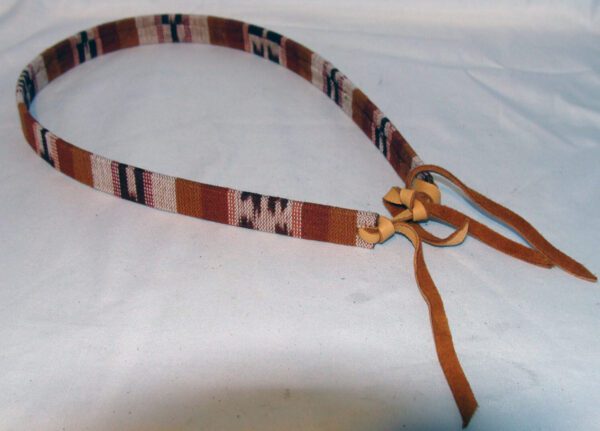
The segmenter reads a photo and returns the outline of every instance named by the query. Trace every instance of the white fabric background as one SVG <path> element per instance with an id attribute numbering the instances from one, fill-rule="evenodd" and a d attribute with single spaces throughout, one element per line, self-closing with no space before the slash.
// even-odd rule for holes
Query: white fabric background
<path id="1" fill-rule="evenodd" d="M 427 309 L 413 278 L 411 245 L 400 236 L 371 251 L 259 233 L 152 210 L 87 188 L 52 170 L 33 154 L 21 135 L 13 92 L 20 69 L 43 49 L 80 30 L 108 20 L 149 13 L 180 12 L 229 16 L 265 26 L 299 41 L 333 62 L 390 117 L 425 161 L 446 166 L 468 184 L 521 213 L 559 247 L 598 273 L 600 232 L 600 18 L 599 1 L 413 2 L 226 1 L 3 1 L 0 5 L 0 412 L 1 430 L 259 430 L 457 430 L 461 420 L 435 356 Z M 171 45 L 122 51 L 81 66 L 48 86 L 37 99 L 36 111 L 43 124 L 66 139 L 102 155 L 164 173 L 267 194 L 383 212 L 380 197 L 399 179 L 362 133 L 332 102 L 292 73 L 249 55 L 216 47 Z M 425 248 L 427 262 L 445 301 L 458 353 L 481 406 L 471 423 L 471 430 L 600 430 L 600 292 L 597 285 L 580 281 L 559 270 L 544 270 L 513 260 L 469 238 L 463 246 L 447 249 Z M 444 201 L 472 214 L 476 212 L 444 186 Z"/>

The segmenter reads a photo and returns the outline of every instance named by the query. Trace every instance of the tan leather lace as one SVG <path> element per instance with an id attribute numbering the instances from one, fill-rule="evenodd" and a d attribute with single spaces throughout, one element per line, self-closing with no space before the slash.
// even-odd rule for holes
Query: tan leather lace
<path id="1" fill-rule="evenodd" d="M 597 281 L 596 277 L 582 265 L 560 251 L 553 246 L 526 221 L 520 216 L 468 187 L 452 174 L 443 168 L 433 165 L 423 165 L 412 170 L 408 175 L 406 188 L 392 187 L 382 199 L 393 217 L 379 216 L 377 227 L 360 228 L 359 234 L 364 241 L 371 243 L 382 243 L 398 232 L 410 240 L 414 247 L 414 271 L 419 288 L 428 305 L 436 349 L 439 361 L 463 420 L 463 427 L 467 426 L 477 407 L 477 402 L 455 351 L 449 326 L 442 299 L 429 273 L 423 256 L 422 241 L 437 246 L 454 246 L 462 243 L 468 234 L 505 253 L 528 262 L 546 267 L 558 266 L 572 274 L 589 281 Z M 432 172 L 443 176 L 463 191 L 466 197 L 486 212 L 512 228 L 532 246 L 524 246 L 509 239 L 456 210 L 441 204 L 441 193 L 436 185 L 416 178 L 420 172 Z M 453 225 L 458 228 L 446 238 L 439 238 L 426 230 L 417 223 L 431 218 Z"/>

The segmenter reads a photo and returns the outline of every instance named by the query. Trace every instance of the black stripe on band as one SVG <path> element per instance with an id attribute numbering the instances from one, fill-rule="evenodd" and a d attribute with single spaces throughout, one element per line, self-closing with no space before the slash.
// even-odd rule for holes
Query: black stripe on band
<path id="1" fill-rule="evenodd" d="M 134 173 L 136 190 L 137 198 L 137 202 L 141 204 L 145 204 L 145 198 L 144 185 L 143 178 L 144 170 L 138 167 L 134 168 Z"/>

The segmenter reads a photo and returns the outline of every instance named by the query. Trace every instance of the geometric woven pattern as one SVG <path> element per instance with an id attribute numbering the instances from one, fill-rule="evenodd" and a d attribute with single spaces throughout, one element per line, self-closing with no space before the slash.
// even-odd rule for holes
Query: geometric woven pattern
<path id="1" fill-rule="evenodd" d="M 410 169 L 422 163 L 414 151 L 389 120 L 347 77 L 329 62 L 302 45 L 277 33 L 258 26 L 235 20 L 209 16 L 175 14 L 130 18 L 103 24 L 79 33 L 60 42 L 41 53 L 22 72 L 17 83 L 17 101 L 24 135 L 34 151 L 56 169 L 93 188 L 151 207 L 227 224 L 296 237 L 372 248 L 357 235 L 359 227 L 376 226 L 378 214 L 267 196 L 225 188 L 159 174 L 98 156 L 63 140 L 39 124 L 29 111 L 32 100 L 52 80 L 76 66 L 103 54 L 140 45 L 166 43 L 199 43 L 217 45 L 249 52 L 278 64 L 299 75 L 320 89 L 354 121 L 381 152 L 403 179 Z"/>

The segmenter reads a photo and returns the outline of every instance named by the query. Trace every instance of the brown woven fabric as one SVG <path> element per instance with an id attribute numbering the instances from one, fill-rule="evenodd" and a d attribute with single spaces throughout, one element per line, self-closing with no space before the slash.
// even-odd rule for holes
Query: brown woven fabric
<path id="1" fill-rule="evenodd" d="M 206 16 L 181 15 L 177 14 L 137 17 L 104 24 L 81 32 L 50 47 L 32 61 L 21 74 L 17 89 L 17 100 L 24 136 L 35 152 L 56 169 L 85 184 L 122 198 L 156 208 L 217 222 L 290 236 L 368 248 L 373 246 L 361 240 L 357 233 L 358 227 L 375 225 L 378 217 L 375 213 L 302 202 L 204 184 L 160 174 L 110 160 L 77 147 L 64 141 L 40 124 L 28 111 L 36 94 L 54 79 L 77 65 L 101 55 L 125 48 L 154 43 L 210 43 L 253 53 L 288 68 L 320 88 L 352 117 L 359 119 L 361 127 L 386 154 L 391 141 L 382 144 L 395 130 L 391 125 L 375 139 L 374 115 L 379 112 L 349 80 L 328 62 L 303 46 L 276 33 L 257 26 L 230 19 Z M 404 149 L 404 159 L 388 158 L 403 175 L 417 160 L 412 149 Z M 352 102 L 355 93 L 360 103 Z M 399 144 L 405 142 L 396 138 Z"/>

